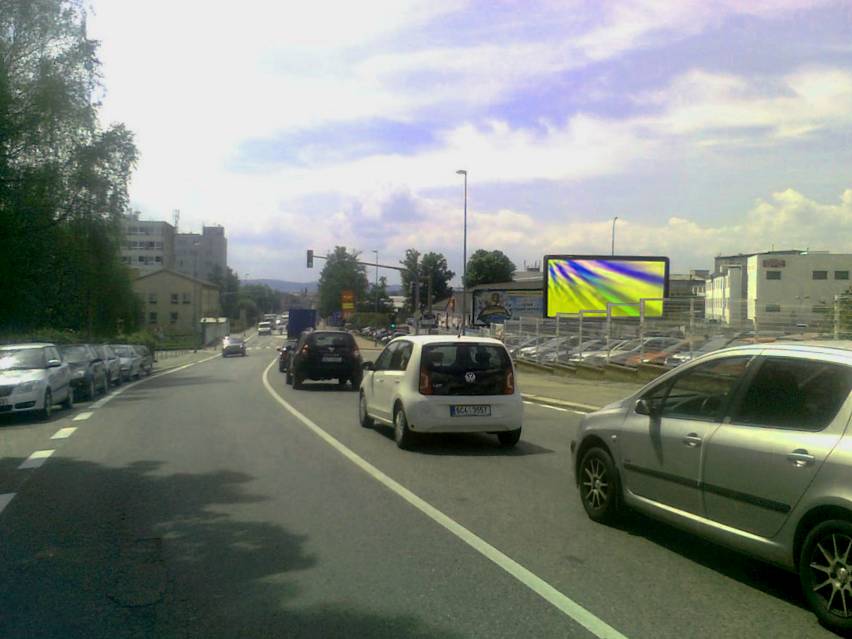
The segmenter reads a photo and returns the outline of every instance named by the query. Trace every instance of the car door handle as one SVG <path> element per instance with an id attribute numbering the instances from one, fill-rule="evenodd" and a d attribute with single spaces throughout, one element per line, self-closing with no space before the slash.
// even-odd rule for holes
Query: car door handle
<path id="1" fill-rule="evenodd" d="M 815 457 L 809 454 L 807 450 L 803 449 L 796 449 L 787 455 L 787 459 L 792 462 L 797 467 L 803 467 L 815 463 Z"/>
<path id="2" fill-rule="evenodd" d="M 695 448 L 701 446 L 703 439 L 696 433 L 690 433 L 683 437 L 682 441 L 686 446 Z"/>

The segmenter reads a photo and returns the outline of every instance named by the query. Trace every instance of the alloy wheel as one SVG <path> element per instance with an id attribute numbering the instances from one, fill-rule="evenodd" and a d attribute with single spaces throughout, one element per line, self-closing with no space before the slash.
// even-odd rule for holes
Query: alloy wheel
<path id="1" fill-rule="evenodd" d="M 609 479 L 608 481 L 607 470 L 601 459 L 596 458 L 590 458 L 586 464 L 583 470 L 582 484 L 583 488 L 583 497 L 592 508 L 598 509 L 606 505 L 608 497 Z"/>
<path id="2" fill-rule="evenodd" d="M 826 612 L 844 619 L 852 619 L 852 567 L 849 560 L 852 549 L 852 537 L 841 533 L 833 532 L 819 540 L 814 546 L 809 563 L 813 580 L 813 591 L 822 603 Z"/>

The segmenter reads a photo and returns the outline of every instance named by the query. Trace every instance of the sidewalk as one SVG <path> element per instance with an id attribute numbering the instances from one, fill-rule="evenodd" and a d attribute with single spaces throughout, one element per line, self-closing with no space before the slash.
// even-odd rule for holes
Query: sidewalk
<path id="1" fill-rule="evenodd" d="M 516 369 L 517 380 L 523 398 L 527 401 L 585 412 L 590 412 L 610 403 L 623 399 L 638 390 L 643 385 L 634 383 L 568 378 L 549 374 Z M 356 334 L 355 338 L 364 360 L 375 360 L 383 348 L 382 344 L 374 347 L 373 341 Z"/>

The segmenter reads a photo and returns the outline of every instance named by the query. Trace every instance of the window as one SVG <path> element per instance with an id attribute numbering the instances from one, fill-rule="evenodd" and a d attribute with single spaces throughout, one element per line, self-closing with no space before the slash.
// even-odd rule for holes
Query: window
<path id="1" fill-rule="evenodd" d="M 652 406 L 652 413 L 672 418 L 706 421 L 718 421 L 738 383 L 744 375 L 751 358 L 749 355 L 716 359 L 694 367 L 653 389 L 644 397 Z"/>
<path id="2" fill-rule="evenodd" d="M 734 423 L 812 431 L 821 430 L 833 420 L 852 388 L 852 367 L 815 360 L 775 357 L 765 359 L 751 382 L 738 407 L 733 418 Z"/>
<path id="3" fill-rule="evenodd" d="M 149 312 L 148 318 L 148 322 L 151 324 L 155 324 L 158 320 L 158 316 L 157 312 Z"/>
<path id="4" fill-rule="evenodd" d="M 780 305 L 776 304 L 766 304 L 765 307 L 765 312 L 779 312 L 782 310 L 781 309 Z"/>
<path id="5" fill-rule="evenodd" d="M 402 371 L 406 370 L 408 362 L 412 354 L 413 344 L 407 341 L 405 342 L 401 342 L 392 354 L 389 366 L 389 370 Z"/>
<path id="6" fill-rule="evenodd" d="M 179 302 L 179 294 L 177 293 L 172 293 L 171 296 L 171 303 L 174 304 L 178 304 Z"/>
<path id="7" fill-rule="evenodd" d="M 157 297 L 157 293 L 153 292 L 152 292 L 148 294 L 148 302 L 151 304 L 156 304 L 158 300 Z"/>
<path id="8" fill-rule="evenodd" d="M 828 313 L 830 309 L 828 306 L 824 305 L 816 305 L 812 306 L 812 312 L 815 313 L 819 313 L 823 314 Z"/>
<path id="9" fill-rule="evenodd" d="M 432 394 L 468 396 L 479 395 L 498 395 L 503 393 L 510 380 L 509 375 L 512 369 L 510 357 L 503 346 L 488 343 L 460 342 L 427 344 L 422 347 L 421 368 L 427 372 L 431 382 Z"/>
<path id="10" fill-rule="evenodd" d="M 138 262 L 141 263 L 145 263 L 145 257 L 140 255 L 139 257 L 138 255 Z"/>
<path id="11" fill-rule="evenodd" d="M 837 280 L 849 280 L 849 271 L 847 270 L 837 270 L 839 271 L 834 271 L 834 279 Z"/>
<path id="12" fill-rule="evenodd" d="M 162 262 L 162 257 L 160 256 L 155 256 L 154 259 L 155 262 L 160 263 Z"/>
<path id="13" fill-rule="evenodd" d="M 178 320 L 178 312 L 171 312 L 170 315 L 170 322 L 171 324 L 175 324 Z"/>
<path id="14" fill-rule="evenodd" d="M 824 270 L 814 270 L 812 273 L 812 280 L 824 280 L 828 279 L 828 272 Z"/>
<path id="15" fill-rule="evenodd" d="M 191 295 L 192 294 L 184 292 L 183 294 L 182 301 L 183 299 L 183 304 L 191 304 Z"/>
<path id="16" fill-rule="evenodd" d="M 388 345 L 380 355 L 375 364 L 374 370 L 378 371 L 389 370 L 392 357 L 394 352 L 399 346 L 399 342 L 395 342 Z"/>
<path id="17" fill-rule="evenodd" d="M 766 271 L 766 279 L 769 280 L 781 280 L 782 272 L 777 270 L 772 270 L 770 271 Z"/>

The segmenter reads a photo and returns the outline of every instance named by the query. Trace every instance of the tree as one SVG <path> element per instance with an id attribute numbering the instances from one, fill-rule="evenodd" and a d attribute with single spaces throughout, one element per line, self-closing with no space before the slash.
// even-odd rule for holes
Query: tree
<path id="1" fill-rule="evenodd" d="M 420 294 L 421 310 L 428 302 L 428 282 L 430 275 L 432 282 L 432 302 L 450 297 L 452 289 L 449 285 L 450 280 L 454 277 L 455 273 L 449 270 L 446 259 L 443 254 L 431 252 L 424 254 L 421 259 L 419 251 L 412 249 L 408 249 L 404 259 L 400 263 L 407 268 L 402 273 L 402 283 L 408 303 L 413 307 L 412 283 L 415 277 L 414 273 L 419 270 L 420 278 Z"/>
<path id="2" fill-rule="evenodd" d="M 514 264 L 503 252 L 498 250 L 488 251 L 480 249 L 472 254 L 467 264 L 466 287 L 472 287 L 481 284 L 487 284 L 511 281 L 516 268 Z"/>
<path id="3" fill-rule="evenodd" d="M 240 287 L 240 297 L 244 300 L 251 300 L 254 304 L 259 314 L 268 314 L 280 312 L 281 306 L 280 294 L 269 286 L 265 284 L 251 284 Z"/>
<path id="4" fill-rule="evenodd" d="M 98 106 L 101 92 L 97 43 L 87 38 L 83 0 L 0 0 L 0 230 L 0 288 L 4 295 L 0 307 L 0 325 L 11 331 L 48 327 L 82 330 L 90 334 L 112 334 L 121 321 L 125 330 L 133 330 L 139 319 L 140 306 L 132 290 L 130 271 L 119 263 L 120 219 L 128 204 L 128 181 L 137 156 L 132 134 L 121 123 L 104 130 L 98 124 Z"/>
<path id="5" fill-rule="evenodd" d="M 355 301 L 363 299 L 368 287 L 368 281 L 365 267 L 358 263 L 358 252 L 349 253 L 344 246 L 337 246 L 332 253 L 328 254 L 319 279 L 319 311 L 322 316 L 327 317 L 333 313 L 341 310 L 341 293 L 346 290 L 354 292 Z"/>
<path id="6" fill-rule="evenodd" d="M 240 285 L 238 276 L 231 268 L 226 266 L 224 272 L 219 264 L 214 264 L 210 276 L 210 282 L 218 286 L 220 291 L 222 310 L 224 316 L 233 319 L 239 318 Z"/>
<path id="7" fill-rule="evenodd" d="M 377 286 L 375 283 L 371 284 L 364 300 L 358 306 L 359 310 L 363 312 L 376 312 L 377 308 L 379 313 L 385 311 L 388 302 L 387 285 L 387 278 L 384 276 L 380 276 Z"/>

